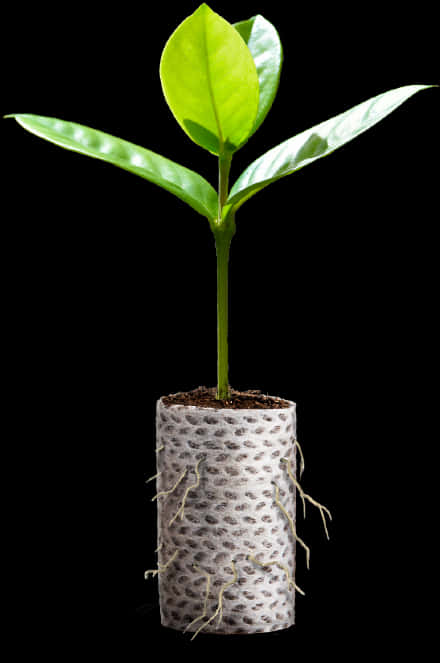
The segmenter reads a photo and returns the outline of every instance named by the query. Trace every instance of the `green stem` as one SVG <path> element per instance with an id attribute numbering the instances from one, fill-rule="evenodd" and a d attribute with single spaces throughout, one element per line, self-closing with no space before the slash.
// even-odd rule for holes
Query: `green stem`
<path id="1" fill-rule="evenodd" d="M 214 232 L 217 258 L 217 355 L 218 366 L 216 399 L 221 400 L 227 400 L 230 396 L 228 374 L 228 266 L 231 240 L 235 232 L 235 222 L 232 214 L 228 222 L 224 223 L 222 218 L 223 208 L 228 196 L 228 181 L 232 155 L 219 155 L 219 187 L 218 191 L 219 203 L 217 225 Z"/>
<path id="2" fill-rule="evenodd" d="M 231 165 L 232 155 L 226 153 L 219 156 L 219 171 L 218 194 L 218 223 L 221 224 L 222 220 L 222 213 L 223 207 L 227 199 L 228 195 L 228 191 L 229 173 Z"/>
<path id="3" fill-rule="evenodd" d="M 217 232 L 216 237 L 217 271 L 217 321 L 218 325 L 217 344 L 218 374 L 217 395 L 217 399 L 225 400 L 229 398 L 228 361 L 228 267 L 230 247 L 232 237 L 228 232 L 224 236 Z"/>

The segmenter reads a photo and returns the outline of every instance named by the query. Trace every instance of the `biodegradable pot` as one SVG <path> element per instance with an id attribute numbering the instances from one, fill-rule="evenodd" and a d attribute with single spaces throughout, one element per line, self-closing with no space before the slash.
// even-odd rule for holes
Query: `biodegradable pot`
<path id="1" fill-rule="evenodd" d="M 226 409 L 164 404 L 161 398 L 157 403 L 157 479 L 158 555 L 160 610 L 162 626 L 195 633 L 203 625 L 203 633 L 262 633 L 291 627 L 295 619 L 295 593 L 294 589 L 296 540 L 292 530 L 296 512 L 295 487 L 281 458 L 290 459 L 292 474 L 296 476 L 294 445 L 296 434 L 296 404 L 287 400 L 288 407 L 280 409 Z"/>

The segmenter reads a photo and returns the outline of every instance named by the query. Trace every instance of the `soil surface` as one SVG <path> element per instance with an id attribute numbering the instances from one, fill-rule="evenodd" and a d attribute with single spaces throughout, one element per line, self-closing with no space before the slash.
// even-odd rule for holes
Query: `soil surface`
<path id="1" fill-rule="evenodd" d="M 181 392 L 162 397 L 162 401 L 166 406 L 175 405 L 181 405 L 223 409 L 280 409 L 290 407 L 290 403 L 280 398 L 265 395 L 259 390 L 248 390 L 243 392 L 230 388 L 231 400 L 216 400 L 216 387 L 211 387 L 200 386 L 197 388 L 187 392 Z"/>

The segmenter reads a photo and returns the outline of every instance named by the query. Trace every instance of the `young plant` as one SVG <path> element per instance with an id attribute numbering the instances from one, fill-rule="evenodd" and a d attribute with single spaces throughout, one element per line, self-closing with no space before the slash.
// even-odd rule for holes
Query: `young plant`
<path id="1" fill-rule="evenodd" d="M 251 197 L 268 185 L 331 153 L 379 122 L 417 92 L 433 86 L 429 85 L 408 85 L 382 93 L 281 143 L 250 164 L 229 189 L 229 176 L 233 154 L 243 147 L 264 121 L 277 93 L 283 56 L 279 35 L 272 24 L 260 15 L 232 25 L 203 3 L 197 10 L 180 24 L 166 43 L 160 62 L 160 77 L 165 98 L 175 118 L 190 139 L 218 158 L 218 191 L 199 174 L 162 156 L 137 145 L 82 125 L 54 118 L 27 114 L 8 115 L 30 132 L 60 146 L 107 162 L 129 171 L 169 191 L 207 218 L 215 239 L 217 264 L 218 365 L 217 398 L 224 400 L 229 398 L 228 365 L 228 266 L 230 245 L 236 229 L 235 218 L 237 210 Z"/>

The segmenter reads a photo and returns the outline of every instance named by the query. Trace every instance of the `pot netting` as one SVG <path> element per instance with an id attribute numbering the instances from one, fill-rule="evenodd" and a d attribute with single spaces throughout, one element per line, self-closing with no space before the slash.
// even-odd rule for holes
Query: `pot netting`
<path id="1" fill-rule="evenodd" d="M 158 560 L 160 609 L 162 625 L 176 629 L 196 631 L 203 625 L 203 632 L 226 633 L 252 633 L 278 630 L 292 626 L 295 616 L 295 556 L 296 540 L 293 529 L 295 520 L 295 487 L 281 459 L 289 459 L 291 472 L 295 475 L 296 469 L 294 446 L 296 431 L 295 403 L 286 408 L 267 410 L 221 410 L 174 405 L 166 406 L 159 400 L 157 406 L 157 470 Z"/>

